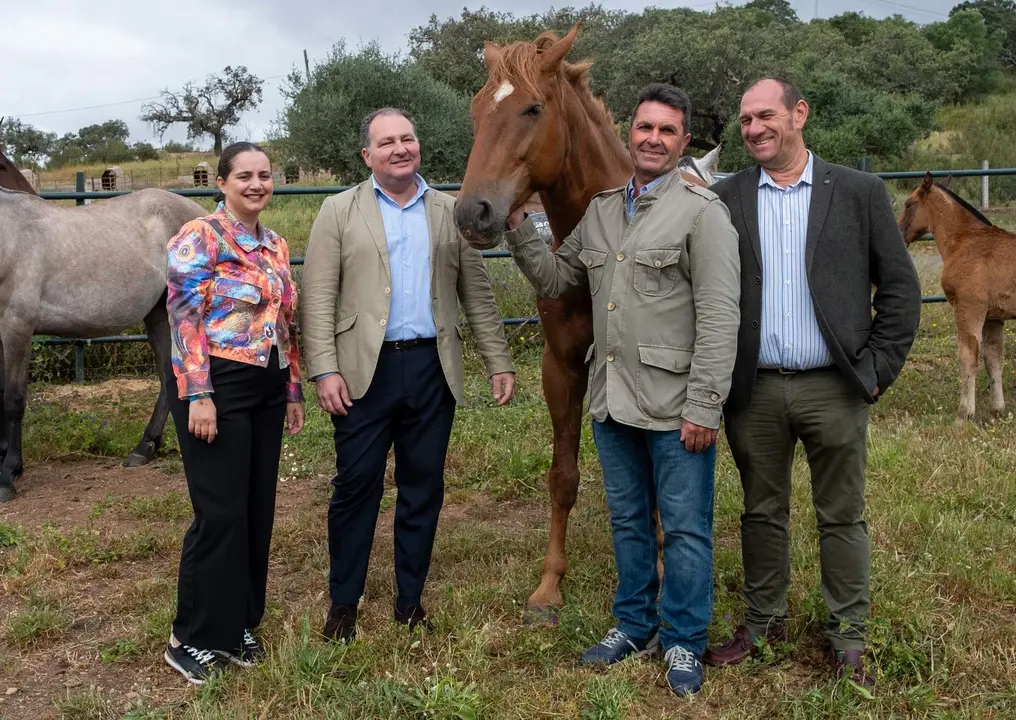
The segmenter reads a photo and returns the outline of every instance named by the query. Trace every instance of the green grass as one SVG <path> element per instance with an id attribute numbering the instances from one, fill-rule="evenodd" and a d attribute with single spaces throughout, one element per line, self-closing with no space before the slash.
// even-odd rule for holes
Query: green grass
<path id="1" fill-rule="evenodd" d="M 383 530 L 374 546 L 358 640 L 346 648 L 323 643 L 317 635 L 328 604 L 325 517 L 333 455 L 330 423 L 308 396 L 308 424 L 300 437 L 284 439 L 281 489 L 296 507 L 278 516 L 274 532 L 268 610 L 263 629 L 270 660 L 253 671 L 232 670 L 202 690 L 142 693 L 131 702 L 101 686 L 75 694 L 55 690 L 50 699 L 62 717 L 283 718 L 666 718 L 1006 718 L 1016 716 L 1016 624 L 1016 434 L 1012 417 L 985 424 L 986 380 L 980 370 L 977 421 L 956 429 L 953 424 L 958 392 L 953 321 L 947 305 L 927 305 L 910 360 L 901 376 L 872 411 L 866 514 L 872 546 L 872 610 L 869 659 L 879 685 L 873 698 L 830 678 L 823 661 L 822 629 L 827 615 L 821 594 L 816 525 L 803 451 L 794 461 L 789 643 L 764 648 L 763 659 L 727 669 L 708 669 L 705 690 L 693 700 L 679 701 L 666 689 L 660 660 L 626 663 L 604 674 L 578 669 L 577 656 L 613 624 L 610 608 L 616 577 L 600 473 L 586 418 L 579 460 L 581 488 L 568 528 L 569 571 L 558 626 L 523 623 L 523 608 L 539 577 L 550 522 L 545 480 L 551 456 L 550 424 L 540 389 L 540 335 L 509 328 L 521 385 L 512 406 L 495 408 L 471 343 L 466 354 L 466 401 L 458 408 L 447 463 L 445 507 L 425 599 L 437 626 L 432 636 L 407 635 L 389 619 L 394 588 L 391 533 Z M 0 640 L 5 672 L 22 672 L 65 646 L 125 675 L 142 672 L 160 687 L 179 688 L 179 678 L 158 663 L 174 614 L 177 552 L 191 513 L 182 485 L 131 497 L 112 495 L 96 503 L 79 526 L 23 525 L 0 515 L 0 592 L 10 595 Z M 103 397 L 31 404 L 26 423 L 27 474 L 41 461 L 98 454 L 119 458 L 133 446 L 147 417 L 149 399 L 141 392 L 114 403 Z M 740 483 L 721 434 L 717 467 L 712 640 L 726 638 L 743 615 L 739 537 Z M 939 292 L 934 247 L 914 248 L 925 294 Z M 521 315 L 531 300 L 492 265 L 494 285 Z M 179 478 L 180 468 L 171 424 L 158 466 Z M 390 527 L 395 488 L 387 487 L 381 524 Z M 96 614 L 86 629 L 70 628 L 67 620 L 80 612 Z M 1006 365 L 1005 397 L 1016 396 L 1016 370 Z M 107 601 L 86 603 L 87 595 L 115 589 Z M 1016 347 L 1010 332 L 1005 340 L 1010 358 Z M 35 586 L 54 593 L 32 597 Z"/>
<path id="2" fill-rule="evenodd" d="M 9 615 L 5 624 L 3 636 L 5 642 L 15 647 L 26 647 L 35 646 L 56 638 L 69 628 L 73 618 L 62 601 L 33 593 L 24 602 L 19 609 Z"/>

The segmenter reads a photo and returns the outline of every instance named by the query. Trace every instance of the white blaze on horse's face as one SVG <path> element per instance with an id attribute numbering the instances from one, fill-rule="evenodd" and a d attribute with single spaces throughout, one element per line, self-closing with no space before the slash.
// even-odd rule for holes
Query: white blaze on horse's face
<path id="1" fill-rule="evenodd" d="M 493 98 L 496 106 L 498 104 L 513 93 L 515 89 L 513 85 L 506 80 L 501 85 L 495 93 Z"/>

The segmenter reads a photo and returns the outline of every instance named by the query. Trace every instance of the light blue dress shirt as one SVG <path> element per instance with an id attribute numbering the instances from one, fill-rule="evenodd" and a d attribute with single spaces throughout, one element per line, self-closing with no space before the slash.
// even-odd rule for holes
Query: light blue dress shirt
<path id="1" fill-rule="evenodd" d="M 635 194 L 634 175 L 630 178 L 626 188 L 625 197 L 626 203 L 627 217 L 630 223 L 634 215 L 635 209 L 634 203 L 636 198 Z M 666 177 L 666 173 L 640 188 L 639 195 L 643 194 L 648 191 L 657 186 Z"/>
<path id="2" fill-rule="evenodd" d="M 761 338 L 759 367 L 772 369 L 805 370 L 832 365 L 833 361 L 819 328 L 810 292 L 806 270 L 806 243 L 813 178 L 814 157 L 809 150 L 809 159 L 800 179 L 781 189 L 763 168 L 757 190 L 759 232 L 763 266 Z"/>
<path id="3" fill-rule="evenodd" d="M 384 193 L 372 174 L 371 178 L 384 224 L 391 276 L 391 292 L 390 311 L 385 334 L 386 341 L 436 337 L 437 333 L 431 304 L 430 234 L 423 197 L 429 186 L 420 175 L 416 176 L 417 192 L 405 207 L 401 207 Z"/>

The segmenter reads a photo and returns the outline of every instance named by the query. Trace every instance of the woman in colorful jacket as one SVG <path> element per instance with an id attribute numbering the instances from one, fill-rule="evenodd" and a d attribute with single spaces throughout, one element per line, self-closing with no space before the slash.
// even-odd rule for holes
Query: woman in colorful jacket
<path id="1" fill-rule="evenodd" d="M 218 163 L 217 179 L 221 200 L 213 214 L 186 224 L 168 244 L 168 309 L 172 341 L 172 376 L 176 386 L 167 388 L 195 517 L 184 538 L 179 570 L 177 612 L 164 660 L 194 684 L 202 684 L 212 672 L 232 663 L 246 667 L 258 661 L 265 652 L 253 633 L 264 614 L 269 551 L 283 430 L 296 435 L 305 423 L 296 328 L 297 293 L 292 280 L 287 241 L 259 223 L 260 214 L 272 197 L 273 183 L 269 158 L 256 144 L 243 142 L 225 148 Z"/>

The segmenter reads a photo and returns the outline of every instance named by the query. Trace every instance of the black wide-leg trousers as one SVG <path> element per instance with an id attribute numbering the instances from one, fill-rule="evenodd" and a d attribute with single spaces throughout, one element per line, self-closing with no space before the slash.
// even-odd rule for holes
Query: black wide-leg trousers
<path id="1" fill-rule="evenodd" d="M 286 408 L 286 388 L 290 370 L 279 368 L 278 350 L 273 346 L 267 368 L 215 357 L 209 358 L 218 433 L 212 443 L 197 439 L 188 429 L 190 402 L 178 398 L 172 371 L 168 372 L 170 407 L 176 429 L 195 518 L 184 538 L 179 570 L 177 612 L 172 631 L 179 642 L 204 650 L 239 651 L 245 629 L 254 629 L 264 616 L 270 541 L 273 527 L 278 473 Z"/>

